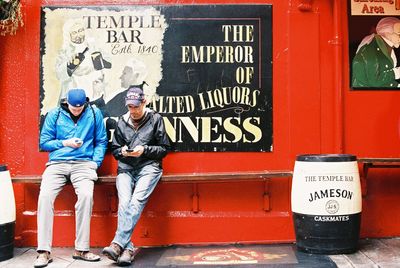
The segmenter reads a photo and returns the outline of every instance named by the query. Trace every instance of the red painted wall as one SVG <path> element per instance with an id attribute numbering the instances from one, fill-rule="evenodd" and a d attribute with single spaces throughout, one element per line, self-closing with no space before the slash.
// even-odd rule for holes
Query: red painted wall
<path id="1" fill-rule="evenodd" d="M 136 4 L 215 4 L 269 3 L 273 5 L 273 135 L 274 145 L 272 153 L 170 153 L 164 161 L 165 173 L 184 173 L 218 171 L 292 170 L 296 155 L 307 153 L 350 153 L 359 156 L 399 157 L 398 116 L 397 107 L 400 91 L 350 91 L 347 40 L 347 1 L 314 0 L 310 11 L 301 11 L 298 7 L 303 1 L 296 0 L 280 1 L 196 1 L 135 1 Z M 134 242 L 140 245 L 190 244 L 235 242 L 250 243 L 266 243 L 294 241 L 294 234 L 290 206 L 290 178 L 273 178 L 268 185 L 271 210 L 263 210 L 265 182 L 202 183 L 195 186 L 190 183 L 160 183 L 153 195 L 134 234 Z M 38 148 L 39 122 L 39 83 L 40 5 L 131 5 L 133 1 L 58 1 L 22 0 L 24 26 L 13 36 L 0 36 L 0 123 L 0 162 L 8 164 L 12 176 L 41 175 L 47 160 L 47 153 L 41 153 Z M 400 208 L 398 171 L 372 170 L 368 198 L 363 200 L 362 237 L 375 237 L 400 235 L 400 216 L 397 212 Z M 110 242 L 115 231 L 117 202 L 116 191 L 112 185 L 96 185 L 91 244 L 102 247 Z M 14 184 L 17 207 L 17 244 L 27 246 L 36 245 L 36 213 L 39 184 Z M 56 201 L 56 211 L 53 246 L 72 246 L 74 239 L 74 206 L 75 198 L 72 187 L 67 185 Z M 102 175 L 116 173 L 116 161 L 108 154 L 100 171 Z M 199 212 L 192 212 L 192 195 L 197 192 L 199 199 Z"/>

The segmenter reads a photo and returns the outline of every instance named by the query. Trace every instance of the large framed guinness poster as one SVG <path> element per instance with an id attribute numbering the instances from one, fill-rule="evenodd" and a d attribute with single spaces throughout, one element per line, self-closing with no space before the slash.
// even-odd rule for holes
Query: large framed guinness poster
<path id="1" fill-rule="evenodd" d="M 103 113 L 110 140 L 118 117 L 128 112 L 123 102 L 128 86 L 135 85 L 142 87 L 145 93 L 148 106 L 162 115 L 168 135 L 176 151 L 197 151 L 202 152 L 229 151 L 272 152 L 272 5 L 186 5 L 182 6 L 118 6 L 62 7 L 48 6 L 42 7 L 41 26 L 41 75 L 40 84 L 41 119 L 64 99 L 68 88 L 84 88 L 91 104 L 97 106 Z"/>

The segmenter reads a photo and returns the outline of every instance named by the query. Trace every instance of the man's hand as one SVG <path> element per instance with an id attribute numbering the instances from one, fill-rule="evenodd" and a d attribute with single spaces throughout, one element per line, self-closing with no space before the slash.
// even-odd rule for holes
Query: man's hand
<path id="1" fill-rule="evenodd" d="M 144 151 L 144 146 L 139 145 L 132 149 L 134 150 L 130 151 L 127 151 L 128 147 L 125 145 L 121 150 L 121 154 L 125 157 L 138 157 L 142 155 Z"/>
<path id="2" fill-rule="evenodd" d="M 65 140 L 62 141 L 63 146 L 68 147 L 74 148 L 78 148 L 82 146 L 82 140 L 78 138 L 74 138 L 76 137 Z"/>

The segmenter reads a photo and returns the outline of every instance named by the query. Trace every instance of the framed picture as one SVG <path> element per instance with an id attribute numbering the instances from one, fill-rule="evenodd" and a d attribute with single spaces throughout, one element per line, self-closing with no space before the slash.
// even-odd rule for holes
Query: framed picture
<path id="1" fill-rule="evenodd" d="M 400 89 L 400 52 L 399 48 L 400 42 L 400 0 L 380 1 L 349 0 L 350 10 L 348 18 L 349 32 L 349 43 L 350 75 L 350 87 L 353 89 L 363 89 L 380 90 L 384 89 L 395 90 Z"/>
<path id="2" fill-rule="evenodd" d="M 83 88 L 91 103 L 102 111 L 111 141 L 118 117 L 128 112 L 123 102 L 128 86 L 135 85 L 144 89 L 148 106 L 163 116 L 168 136 L 174 145 L 174 151 L 243 151 L 272 152 L 272 5 L 186 5 L 181 6 L 114 6 L 66 7 L 43 6 L 41 16 L 41 83 L 40 87 L 41 117 L 65 99 L 66 91 L 71 88 Z"/>

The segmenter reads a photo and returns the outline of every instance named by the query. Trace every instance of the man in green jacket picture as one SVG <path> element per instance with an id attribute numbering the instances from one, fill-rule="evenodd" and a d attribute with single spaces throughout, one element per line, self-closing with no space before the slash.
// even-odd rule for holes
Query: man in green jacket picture
<path id="1" fill-rule="evenodd" d="M 355 88 L 361 87 L 370 88 L 395 88 L 400 87 L 398 80 L 400 77 L 400 67 L 397 67 L 397 59 L 393 48 L 398 48 L 400 45 L 400 19 L 393 17 L 385 17 L 378 22 L 376 29 L 376 34 L 369 35 L 362 40 L 353 59 L 352 66 L 352 87 Z"/>

